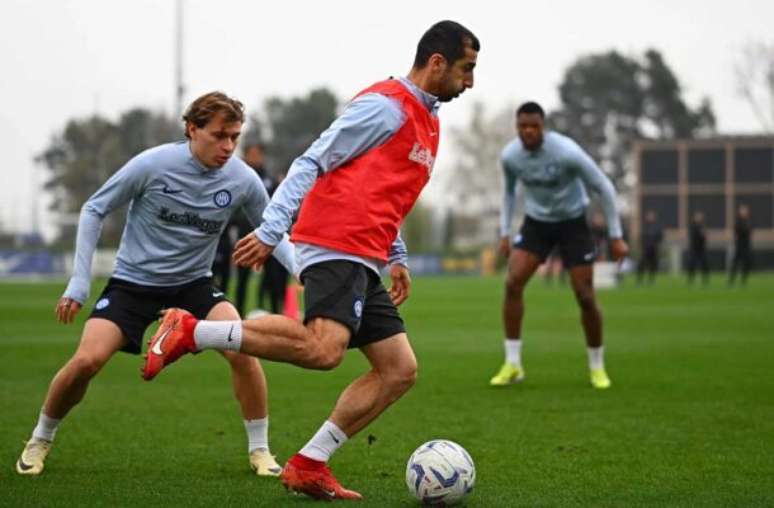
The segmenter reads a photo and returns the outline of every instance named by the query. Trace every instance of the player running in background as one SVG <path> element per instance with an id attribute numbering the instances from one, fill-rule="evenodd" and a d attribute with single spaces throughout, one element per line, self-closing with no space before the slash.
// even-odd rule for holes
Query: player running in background
<path id="1" fill-rule="evenodd" d="M 255 172 L 233 155 L 244 117 L 242 103 L 217 92 L 204 95 L 193 102 L 185 114 L 185 133 L 189 141 L 162 145 L 142 152 L 124 165 L 82 206 L 78 228 L 73 276 L 56 307 L 57 320 L 70 324 L 89 296 L 92 260 L 104 217 L 120 206 L 130 203 L 113 273 L 85 324 L 80 343 L 74 355 L 53 378 L 37 423 L 16 465 L 19 474 L 40 475 L 60 422 L 83 397 L 91 380 L 118 350 L 139 355 L 144 332 L 164 308 L 183 307 L 201 319 L 233 321 L 240 318 L 235 308 L 212 283 L 210 270 L 220 234 L 234 212 L 241 207 L 256 225 L 261 222 L 261 213 L 269 201 L 266 190 Z M 248 438 L 250 466 L 260 475 L 279 475 L 280 468 L 268 450 L 267 383 L 259 362 L 247 355 L 224 350 L 223 356 L 230 363 L 235 396 L 240 405 Z M 289 267 L 293 266 L 293 249 L 287 240 L 277 241 L 281 244 L 273 253 Z"/>
<path id="2" fill-rule="evenodd" d="M 199 321 L 180 311 L 168 311 L 153 341 L 163 349 L 163 355 L 149 354 L 145 371 L 151 376 L 186 352 L 205 349 L 231 349 L 270 360 L 287 362 L 310 369 L 333 369 L 341 363 L 347 348 L 359 348 L 370 364 L 370 370 L 350 384 L 340 396 L 332 413 L 309 442 L 287 462 L 281 477 L 285 487 L 321 499 L 359 499 L 361 494 L 341 487 L 326 465 L 336 450 L 399 399 L 415 382 L 417 363 L 397 307 L 409 296 L 410 283 L 405 246 L 397 232 L 431 175 L 439 140 L 438 106 L 472 87 L 479 42 L 469 30 L 455 22 L 443 21 L 432 26 L 420 39 L 413 66 L 407 77 L 378 82 L 358 94 L 338 119 L 294 162 L 267 209 L 260 229 L 239 241 L 234 256 L 239 265 L 261 264 L 290 226 L 293 214 L 300 207 L 300 214 L 292 233 L 305 290 L 305 324 L 278 315 L 234 323 Z M 389 293 L 381 283 L 380 269 L 389 263 L 392 283 Z"/>
<path id="3" fill-rule="evenodd" d="M 564 266 L 568 270 L 572 287 L 581 312 L 581 320 L 586 337 L 591 383 L 596 388 L 606 389 L 612 384 L 605 370 L 603 356 L 602 317 L 596 301 L 593 285 L 593 263 L 597 254 L 585 215 L 589 200 L 587 187 L 600 195 L 611 241 L 611 254 L 615 260 L 622 260 L 628 253 L 628 246 L 622 238 L 622 229 L 615 201 L 615 191 L 609 179 L 575 141 L 556 132 L 544 132 L 544 111 L 538 103 L 528 102 L 519 107 L 516 113 L 517 137 L 504 148 L 501 159 L 505 178 L 504 204 L 501 213 L 501 239 L 499 249 L 501 255 L 509 258 L 503 309 L 505 333 L 505 363 L 490 381 L 492 386 L 502 386 L 523 380 L 525 372 L 521 362 L 522 339 L 522 321 L 524 314 L 524 289 L 533 274 L 556 245 Z M 515 210 L 516 182 L 521 182 L 525 192 L 525 219 L 520 231 L 515 237 L 511 248 L 511 221 Z"/>

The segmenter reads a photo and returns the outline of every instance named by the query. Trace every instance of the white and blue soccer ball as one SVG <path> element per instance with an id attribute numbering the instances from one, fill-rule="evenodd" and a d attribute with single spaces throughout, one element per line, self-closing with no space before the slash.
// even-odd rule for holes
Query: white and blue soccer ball
<path id="1" fill-rule="evenodd" d="M 406 483 L 409 490 L 418 500 L 427 505 L 441 505 L 448 506 L 462 503 L 474 487 L 476 474 L 473 460 L 465 449 L 457 443 L 446 440 L 433 440 L 423 444 L 415 450 L 408 461 L 406 471 Z"/>

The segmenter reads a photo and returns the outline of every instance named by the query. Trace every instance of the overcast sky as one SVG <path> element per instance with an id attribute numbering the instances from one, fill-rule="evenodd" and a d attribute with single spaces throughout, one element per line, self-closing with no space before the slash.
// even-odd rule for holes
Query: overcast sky
<path id="1" fill-rule="evenodd" d="M 660 50 L 681 81 L 692 106 L 705 94 L 713 101 L 721 132 L 752 132 L 758 128 L 751 111 L 736 94 L 732 70 L 736 52 L 749 40 L 774 41 L 774 0 L 697 1 L 548 1 L 536 2 L 395 0 L 391 2 L 185 0 L 185 77 L 187 101 L 213 89 L 221 89 L 243 100 L 249 109 L 258 107 L 266 96 L 305 94 L 311 87 L 328 86 L 345 99 L 376 80 L 408 72 L 419 36 L 434 22 L 448 18 L 465 24 L 478 36 L 482 44 L 474 89 L 441 109 L 442 125 L 464 124 L 474 100 L 484 101 L 492 111 L 527 98 L 538 100 L 550 109 L 558 105 L 557 87 L 567 66 L 580 55 L 614 49 L 633 55 L 652 47 Z M 134 105 L 172 110 L 174 102 L 174 0 L 90 1 L 44 0 L 2 0 L 0 7 L 0 139 L 3 157 L 0 190 L 0 228 L 28 231 L 33 222 L 34 191 L 47 175 L 35 169 L 32 159 L 70 118 L 98 113 L 113 119 Z M 443 171 L 453 159 L 453 149 L 447 145 L 439 155 L 435 171 Z M 44 225 L 53 219 L 46 214 L 40 214 Z"/>

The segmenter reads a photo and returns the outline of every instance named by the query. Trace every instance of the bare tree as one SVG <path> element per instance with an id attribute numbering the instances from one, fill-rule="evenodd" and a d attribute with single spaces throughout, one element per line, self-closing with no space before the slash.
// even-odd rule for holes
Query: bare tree
<path id="1" fill-rule="evenodd" d="M 491 244 L 497 237 L 497 226 L 502 196 L 502 173 L 499 161 L 501 152 L 508 141 L 514 137 L 514 109 L 508 106 L 489 115 L 483 103 L 478 102 L 473 105 L 473 110 L 468 125 L 463 128 L 451 128 L 451 134 L 456 160 L 453 170 L 442 174 L 444 221 L 444 244 L 446 248 L 456 247 L 460 248 Z"/>
<path id="2" fill-rule="evenodd" d="M 749 105 L 764 130 L 769 133 L 774 133 L 774 43 L 768 44 L 761 42 L 750 42 L 740 49 L 734 68 L 738 93 Z"/>
<path id="3" fill-rule="evenodd" d="M 484 103 L 478 102 L 473 105 L 473 111 L 468 125 L 463 128 L 453 127 L 451 133 L 457 159 L 454 170 L 444 175 L 443 187 L 447 202 L 459 210 L 471 213 L 480 213 L 493 206 L 499 206 L 502 190 L 501 183 L 500 154 L 507 142 L 515 136 L 513 108 L 509 107 L 500 110 L 492 115 L 488 115 Z"/>

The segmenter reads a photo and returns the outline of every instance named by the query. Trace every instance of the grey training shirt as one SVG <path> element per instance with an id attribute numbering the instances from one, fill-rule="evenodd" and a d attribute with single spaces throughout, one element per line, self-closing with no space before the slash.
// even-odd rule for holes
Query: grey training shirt
<path id="1" fill-rule="evenodd" d="M 540 221 L 555 222 L 576 218 L 582 215 L 589 203 L 587 187 L 600 195 L 610 238 L 620 238 L 622 234 L 621 224 L 615 200 L 615 190 L 609 179 L 586 152 L 572 138 L 550 131 L 545 133 L 542 146 L 534 151 L 527 150 L 518 137 L 509 143 L 502 152 L 501 159 L 505 180 L 505 191 L 500 223 L 501 236 L 509 236 L 515 207 L 516 185 L 519 181 L 525 190 L 525 214 Z"/>
<path id="2" fill-rule="evenodd" d="M 73 275 L 63 295 L 83 304 L 89 296 L 91 264 L 104 217 L 116 208 L 129 203 L 127 219 L 116 258 L 113 276 L 134 283 L 151 286 L 174 286 L 212 275 L 211 268 L 219 238 L 234 211 L 241 208 L 254 226 L 260 225 L 262 212 L 270 199 L 258 175 L 238 157 L 232 157 L 220 168 L 208 169 L 192 156 L 187 140 L 151 148 L 134 157 L 110 178 L 82 207 L 79 221 Z M 273 254 L 291 273 L 296 273 L 293 246 L 284 238 Z"/>

